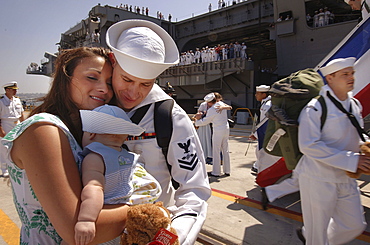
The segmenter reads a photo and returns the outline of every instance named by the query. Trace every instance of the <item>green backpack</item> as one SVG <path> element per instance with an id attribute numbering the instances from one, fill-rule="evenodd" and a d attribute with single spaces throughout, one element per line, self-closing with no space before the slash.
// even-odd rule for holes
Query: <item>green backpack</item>
<path id="1" fill-rule="evenodd" d="M 326 105 L 323 97 L 318 96 L 322 86 L 324 85 L 323 80 L 320 74 L 312 69 L 304 69 L 291 74 L 290 76 L 282 79 L 274 83 L 269 91 L 272 98 L 271 100 L 272 106 L 274 106 L 284 110 L 288 118 L 297 121 L 301 111 L 311 99 L 316 97 L 319 101 L 323 109 L 321 117 L 321 130 L 325 122 L 327 111 Z M 294 169 L 302 155 L 298 146 L 298 125 L 296 126 L 284 125 L 277 121 L 269 119 L 265 135 L 263 146 L 264 150 L 269 154 L 284 157 L 286 167 L 290 170 Z M 285 134 L 279 136 L 282 131 Z"/>

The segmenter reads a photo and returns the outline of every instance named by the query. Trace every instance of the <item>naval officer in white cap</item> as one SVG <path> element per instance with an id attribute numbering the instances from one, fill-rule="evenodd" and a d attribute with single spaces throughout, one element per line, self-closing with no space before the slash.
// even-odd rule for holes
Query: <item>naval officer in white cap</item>
<path id="1" fill-rule="evenodd" d="M 317 99 L 312 99 L 302 111 L 299 118 L 299 128 L 298 139 L 299 147 L 303 155 L 295 170 L 298 174 L 304 224 L 303 235 L 308 245 L 341 244 L 348 243 L 362 233 L 366 225 L 360 198 L 360 193 L 356 180 L 346 175 L 346 171 L 355 172 L 358 168 L 368 172 L 370 164 L 370 158 L 359 154 L 359 147 L 361 140 L 359 134 L 347 115 L 338 108 L 342 107 L 348 112 L 352 113 L 360 126 L 363 127 L 363 122 L 361 114 L 362 107 L 359 101 L 352 97 L 352 91 L 354 87 L 354 68 L 355 58 L 341 58 L 330 61 L 326 66 L 319 68 L 328 83 L 322 87 L 320 94 L 324 99 L 327 109 L 327 116 L 324 126 L 320 130 L 322 109 Z"/>
<path id="2" fill-rule="evenodd" d="M 23 112 L 24 110 L 20 99 L 15 96 L 18 90 L 18 86 L 16 81 L 12 81 L 3 85 L 5 91 L 5 95 L 0 98 L 0 121 L 1 119 L 0 128 L 0 137 L 2 138 L 20 122 L 24 120 Z M 0 150 L 0 155 L 1 167 L 2 173 L 4 177 L 8 177 L 9 175 L 6 165 L 3 148 L 1 145 Z"/>
<path id="3" fill-rule="evenodd" d="M 169 144 L 167 156 L 168 167 L 164 155 L 155 138 L 156 132 L 154 122 L 154 110 L 156 102 L 173 99 L 164 92 L 155 82 L 156 77 L 169 67 L 176 65 L 179 61 L 179 53 L 175 43 L 169 34 L 159 26 L 150 21 L 140 20 L 124 20 L 113 25 L 108 29 L 106 40 L 114 55 L 112 61 L 114 68 L 112 82 L 118 106 L 125 110 L 132 121 L 136 112 L 141 112 L 142 116 L 137 125 L 147 129 L 141 137 L 134 137 L 126 143 L 130 151 L 140 154 L 139 161 L 143 163 L 148 172 L 160 182 L 162 189 L 162 194 L 158 200 L 163 202 L 166 207 L 172 212 L 172 226 L 176 229 L 181 244 L 194 244 L 198 234 L 206 218 L 207 206 L 207 200 L 210 196 L 211 192 L 205 166 L 205 161 L 201 145 L 194 127 L 185 111 L 174 102 L 173 108 L 168 110 L 172 119 L 172 133 Z M 171 178 L 179 184 L 176 190 L 171 182 Z"/>

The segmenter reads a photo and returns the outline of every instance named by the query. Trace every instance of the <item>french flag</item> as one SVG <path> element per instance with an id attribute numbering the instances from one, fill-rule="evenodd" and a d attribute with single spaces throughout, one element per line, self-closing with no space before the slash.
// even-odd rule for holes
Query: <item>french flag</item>
<path id="1" fill-rule="evenodd" d="M 358 99 L 361 103 L 363 107 L 363 117 L 369 116 L 370 112 L 370 87 L 369 83 L 370 77 L 370 20 L 370 14 L 368 14 L 326 57 L 320 62 L 316 68 L 317 69 L 326 65 L 330 61 L 337 58 L 356 57 L 357 60 L 354 67 L 355 71 L 355 86 L 353 91 L 354 97 Z"/>

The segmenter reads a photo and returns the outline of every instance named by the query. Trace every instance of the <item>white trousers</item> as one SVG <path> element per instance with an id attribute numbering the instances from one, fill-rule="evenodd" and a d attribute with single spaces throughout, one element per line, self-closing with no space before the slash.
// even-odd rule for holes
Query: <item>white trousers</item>
<path id="1" fill-rule="evenodd" d="M 272 202 L 276 199 L 289 194 L 299 191 L 299 186 L 298 175 L 293 169 L 292 176 L 288 178 L 277 184 L 275 184 L 265 187 L 266 194 L 268 198 L 269 201 Z"/>
<path id="2" fill-rule="evenodd" d="M 228 143 L 229 133 L 229 129 L 222 130 L 214 129 L 212 138 L 213 166 L 212 174 L 215 175 L 221 175 L 221 159 L 220 152 L 222 153 L 223 159 L 223 172 L 229 174 L 230 174 L 230 160 Z"/>
<path id="3" fill-rule="evenodd" d="M 362 233 L 366 226 L 366 222 L 363 213 L 363 208 L 360 199 L 360 192 L 355 179 L 349 179 L 348 183 L 332 183 L 319 181 L 300 174 L 299 180 L 302 210 L 304 223 L 303 233 L 306 239 L 306 245 L 327 245 L 344 244 L 352 240 Z"/>

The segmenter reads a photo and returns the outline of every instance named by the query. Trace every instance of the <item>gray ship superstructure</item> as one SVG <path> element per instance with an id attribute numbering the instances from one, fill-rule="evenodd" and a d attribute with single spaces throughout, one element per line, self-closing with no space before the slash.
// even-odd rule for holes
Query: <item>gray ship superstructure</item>
<path id="1" fill-rule="evenodd" d="M 63 49 L 84 46 L 100 46 L 107 47 L 105 40 L 107 29 L 116 22 L 127 19 L 143 19 L 151 21 L 163 27 L 173 38 L 178 46 L 180 52 L 218 46 L 218 44 L 243 43 L 247 45 L 247 58 L 234 58 L 196 64 L 180 65 L 169 68 L 158 77 L 158 84 L 163 85 L 168 81 L 176 89 L 177 101 L 189 113 L 194 113 L 198 101 L 211 91 L 219 92 L 236 108 L 257 108 L 254 96 L 254 89 L 257 84 L 271 84 L 279 78 L 301 69 L 316 66 L 357 24 L 360 13 L 351 11 L 350 7 L 342 0 L 250 0 L 244 1 L 177 22 L 172 22 L 123 9 L 106 5 L 97 5 L 90 10 L 88 17 L 61 35 L 61 39 L 58 45 Z M 333 15 L 332 20 L 324 25 L 316 26 L 312 19 L 317 11 L 328 7 Z M 34 71 L 30 70 L 26 73 L 49 75 L 53 72 L 52 61 L 56 58 L 49 55 L 38 70 Z M 281 21 L 277 20 L 282 17 Z"/>

